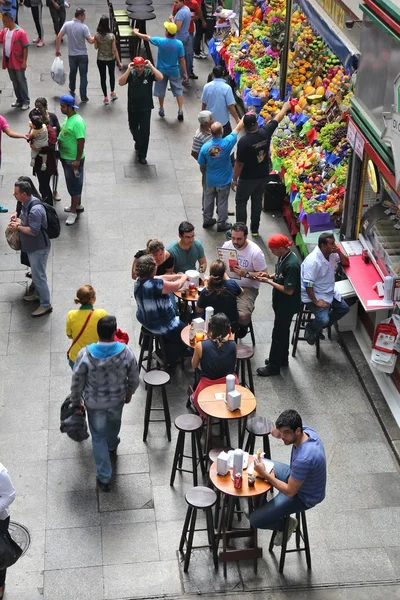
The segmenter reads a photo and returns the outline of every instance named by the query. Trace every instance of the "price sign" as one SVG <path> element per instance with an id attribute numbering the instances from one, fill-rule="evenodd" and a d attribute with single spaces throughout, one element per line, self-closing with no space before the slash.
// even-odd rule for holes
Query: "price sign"
<path id="1" fill-rule="evenodd" d="M 341 110 L 337 99 L 336 96 L 331 96 L 327 102 L 327 106 L 325 110 L 325 113 L 328 123 L 332 123 L 336 121 L 341 119 Z"/>
<path id="2" fill-rule="evenodd" d="M 349 120 L 347 134 L 347 139 L 351 147 L 354 149 L 355 145 L 355 141 L 357 133 L 356 127 L 355 126 L 351 120 Z"/>
<path id="3" fill-rule="evenodd" d="M 359 133 L 357 133 L 355 141 L 354 149 L 356 154 L 358 155 L 361 160 L 363 160 L 364 150 L 364 140 L 363 136 Z"/>

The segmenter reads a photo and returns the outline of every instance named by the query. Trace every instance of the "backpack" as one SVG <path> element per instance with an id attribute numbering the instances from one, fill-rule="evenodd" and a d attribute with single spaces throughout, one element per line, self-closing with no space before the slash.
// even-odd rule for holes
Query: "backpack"
<path id="1" fill-rule="evenodd" d="M 34 199 L 32 203 L 29 208 L 28 215 L 29 215 L 31 208 L 36 205 L 41 204 L 45 209 L 47 220 L 47 229 L 43 228 L 47 234 L 50 239 L 54 239 L 59 237 L 60 233 L 60 223 L 59 218 L 56 211 L 54 207 L 38 199 Z"/>

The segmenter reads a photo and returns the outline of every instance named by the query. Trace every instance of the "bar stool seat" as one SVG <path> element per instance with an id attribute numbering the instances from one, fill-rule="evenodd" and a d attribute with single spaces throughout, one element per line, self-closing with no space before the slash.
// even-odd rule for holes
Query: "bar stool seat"
<path id="1" fill-rule="evenodd" d="M 237 354 L 236 371 L 235 371 L 239 378 L 240 384 L 241 385 L 250 389 L 253 394 L 255 393 L 254 388 L 254 382 L 252 372 L 251 363 L 251 359 L 254 355 L 254 351 L 253 347 L 238 343 L 237 346 Z M 248 385 L 246 379 L 246 368 L 247 366 L 248 381 Z"/>
<path id="2" fill-rule="evenodd" d="M 271 458 L 269 439 L 269 435 L 271 434 L 274 423 L 269 419 L 262 416 L 256 416 L 247 420 L 246 429 L 248 433 L 248 437 L 244 451 L 254 454 L 254 452 L 256 437 L 263 437 L 263 450 L 266 458 Z"/>
<path id="3" fill-rule="evenodd" d="M 139 374 L 142 368 L 148 373 L 151 369 L 152 362 L 154 358 L 158 365 L 165 368 L 167 365 L 164 346 L 162 337 L 151 332 L 142 325 L 139 340 L 139 344 L 141 348 L 138 361 Z M 145 362 L 147 366 L 144 366 Z M 154 350 L 154 356 L 153 353 L 153 348 Z"/>
<path id="4" fill-rule="evenodd" d="M 313 313 L 307 307 L 303 302 L 302 308 L 299 312 L 296 317 L 295 325 L 292 336 L 291 343 L 293 347 L 292 352 L 292 356 L 295 357 L 297 349 L 298 341 L 306 341 L 304 336 L 299 335 L 301 331 L 305 331 L 306 327 L 313 319 Z M 317 337 L 315 342 L 316 354 L 317 359 L 321 358 L 320 357 L 320 337 Z M 327 329 L 328 339 L 331 339 L 331 326 L 328 326 Z"/>
<path id="5" fill-rule="evenodd" d="M 182 554 L 186 543 L 186 551 L 184 554 L 184 572 L 188 571 L 192 550 L 202 548 L 211 548 L 215 570 L 218 568 L 218 562 L 216 538 L 213 523 L 212 508 L 217 500 L 217 495 L 212 489 L 202 486 L 198 486 L 191 489 L 187 492 L 185 497 L 188 507 L 180 541 L 179 550 Z M 208 544 L 201 546 L 193 546 L 193 539 L 195 531 L 207 531 L 208 539 Z M 197 514 L 197 510 L 204 510 L 206 514 L 206 529 L 195 529 Z"/>
<path id="6" fill-rule="evenodd" d="M 250 334 L 252 342 L 253 347 L 254 346 L 256 345 L 255 338 L 254 330 L 252 320 L 250 320 L 250 323 L 246 326 L 248 327 L 248 331 L 244 337 L 240 339 L 244 339 L 248 334 Z M 235 331 L 235 342 L 239 341 L 238 340 L 237 331 Z"/>
<path id="7" fill-rule="evenodd" d="M 295 514 L 298 522 L 297 528 L 295 534 L 296 548 L 287 550 L 289 524 L 290 520 L 290 514 L 285 519 L 285 524 L 283 534 L 280 558 L 279 567 L 279 572 L 282 573 L 284 568 L 286 554 L 293 552 L 305 552 L 306 556 L 306 561 L 308 569 L 311 569 L 311 557 L 308 533 L 306 517 L 305 511 L 303 511 Z M 269 552 L 273 552 L 275 537 L 278 531 L 274 531 L 271 537 L 269 548 Z M 301 540 L 303 540 L 304 546 L 301 548 Z"/>
<path id="8" fill-rule="evenodd" d="M 165 384 L 168 384 L 170 380 L 169 374 L 160 370 L 152 370 L 145 373 L 143 380 L 147 388 L 146 406 L 145 410 L 144 423 L 143 441 L 146 442 L 150 422 L 165 422 L 168 441 L 171 442 L 171 421 Z M 163 408 L 153 408 L 152 403 L 153 389 L 161 386 L 161 391 L 163 404 Z M 151 411 L 163 411 L 164 415 L 164 419 L 151 419 Z"/>
<path id="9" fill-rule="evenodd" d="M 173 486 L 177 470 L 183 472 L 192 473 L 194 485 L 197 486 L 198 482 L 197 466 L 200 464 L 202 474 L 205 475 L 206 471 L 200 437 L 200 431 L 203 425 L 202 419 L 198 416 L 190 414 L 179 415 L 175 420 L 175 427 L 179 430 L 177 442 L 170 479 L 170 485 Z M 186 433 L 190 433 L 191 439 L 191 456 L 184 455 L 185 437 Z M 182 468 L 184 458 L 190 458 L 192 462 L 192 470 Z"/>

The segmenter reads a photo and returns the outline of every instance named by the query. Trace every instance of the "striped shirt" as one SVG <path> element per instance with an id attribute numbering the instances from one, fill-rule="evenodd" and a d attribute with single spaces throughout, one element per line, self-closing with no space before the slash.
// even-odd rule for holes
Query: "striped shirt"
<path id="1" fill-rule="evenodd" d="M 292 449 L 290 468 L 290 475 L 295 481 L 304 481 L 297 494 L 301 501 L 309 508 L 310 508 L 321 502 L 325 498 L 326 478 L 326 458 L 324 448 L 322 442 L 316 432 L 311 428 L 304 426 L 303 431 L 309 436 L 307 441 L 303 442 L 297 449 L 294 445 Z"/>
<path id="2" fill-rule="evenodd" d="M 134 286 L 134 294 L 137 305 L 136 317 L 141 324 L 152 333 L 162 335 L 167 333 L 179 326 L 180 320 L 176 313 L 171 301 L 170 295 L 161 293 L 165 282 L 161 279 L 149 278 L 151 279 L 136 279 Z"/>
<path id="3" fill-rule="evenodd" d="M 193 137 L 192 152 L 199 154 L 200 150 L 204 143 L 209 142 L 207 141 L 211 140 L 212 136 L 210 132 L 203 132 L 200 127 L 196 132 L 195 136 Z"/>

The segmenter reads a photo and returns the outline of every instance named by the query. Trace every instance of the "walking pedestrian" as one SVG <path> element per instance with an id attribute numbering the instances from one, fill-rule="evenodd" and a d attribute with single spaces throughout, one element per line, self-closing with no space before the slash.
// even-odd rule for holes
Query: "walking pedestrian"
<path id="1" fill-rule="evenodd" d="M 99 341 L 97 330 L 97 324 L 100 319 L 108 314 L 104 309 L 94 307 L 96 300 L 96 294 L 94 288 L 90 285 L 83 285 L 78 289 L 74 300 L 75 304 L 80 304 L 79 309 L 69 311 L 67 316 L 66 327 L 66 334 L 72 341 L 67 354 L 69 365 L 73 370 L 78 353 L 81 349 L 90 344 Z"/>
<path id="2" fill-rule="evenodd" d="M 109 492 L 112 469 L 110 454 L 116 454 L 120 439 L 119 435 L 124 404 L 128 404 L 139 384 L 139 374 L 136 359 L 131 349 L 123 343 L 113 341 L 117 328 L 117 322 L 114 316 L 109 315 L 101 318 L 97 324 L 97 330 L 99 341 L 81 349 L 77 357 L 72 377 L 71 392 L 71 403 L 76 406 L 80 406 L 83 401 L 87 411 L 89 427 L 92 438 L 93 454 L 97 469 L 97 486 L 105 492 Z"/>
<path id="3" fill-rule="evenodd" d="M 45 45 L 44 40 L 44 33 L 42 17 L 42 10 L 43 6 L 42 4 L 42 0 L 30 0 L 31 7 L 31 11 L 38 37 L 31 42 L 37 45 L 37 47 L 42 47 Z"/>
<path id="4" fill-rule="evenodd" d="M 76 221 L 79 212 L 83 212 L 84 208 L 81 204 L 81 199 L 84 177 L 84 170 L 85 154 L 84 150 L 86 130 L 86 124 L 82 117 L 76 113 L 77 106 L 75 105 L 73 96 L 68 95 L 63 95 L 60 99 L 60 107 L 61 111 L 66 117 L 62 125 L 60 133 L 58 137 L 58 142 L 60 157 L 64 172 L 68 192 L 71 197 L 71 201 L 70 205 L 64 208 L 65 212 L 69 213 L 66 222 L 67 226 L 73 225 Z"/>
<path id="5" fill-rule="evenodd" d="M 243 120 L 240 120 L 232 133 L 223 138 L 223 127 L 220 122 L 216 122 L 211 125 L 211 129 L 212 139 L 204 144 L 201 149 L 199 154 L 198 161 L 199 165 L 206 167 L 206 183 L 204 195 L 203 214 L 203 228 L 208 228 L 212 226 L 217 222 L 217 231 L 222 232 L 227 231 L 231 228 L 231 224 L 228 220 L 228 201 L 231 185 L 233 172 L 232 163 L 230 155 L 237 141 L 237 135 L 243 127 Z M 213 216 L 215 203 L 218 217 L 218 223 Z"/>
<path id="6" fill-rule="evenodd" d="M 0 167 L 1 165 L 1 160 L 2 156 L 1 151 L 1 135 L 3 131 L 8 137 L 18 139 L 27 139 L 27 134 L 18 133 L 12 130 L 9 126 L 8 122 L 4 117 L 0 115 Z M 8 213 L 8 208 L 0 204 L 0 213 Z"/>
<path id="7" fill-rule="evenodd" d="M 215 66 L 212 71 L 213 75 L 213 80 L 204 86 L 201 99 L 202 103 L 202 110 L 208 110 L 212 113 L 214 120 L 222 123 L 223 129 L 223 137 L 225 137 L 233 131 L 230 122 L 230 114 L 235 120 L 237 124 L 240 120 L 236 109 L 236 105 L 231 86 L 227 84 L 223 77 L 223 68 L 220 66 Z"/>
<path id="8" fill-rule="evenodd" d="M 204 144 L 212 139 L 211 126 L 214 123 L 211 111 L 201 111 L 198 115 L 198 119 L 200 126 L 197 130 L 193 138 L 191 155 L 197 162 L 199 153 Z M 206 181 L 206 167 L 203 165 L 199 165 L 202 176 L 202 210 L 204 210 L 204 197 Z"/>
<path id="9" fill-rule="evenodd" d="M 47 151 L 48 155 L 48 161 L 47 172 L 50 177 L 53 177 L 53 183 L 52 196 L 55 201 L 60 201 L 61 198 L 57 190 L 58 182 L 58 162 L 55 150 L 55 145 L 61 129 L 59 121 L 56 114 L 48 110 L 48 103 L 46 98 L 42 97 L 38 97 L 35 101 L 35 108 L 42 114 L 44 121 L 47 125 L 49 133 L 49 140 L 53 140 L 53 133 L 50 128 L 53 130 L 56 136 L 56 140 L 54 144 L 50 144 Z M 35 166 L 35 170 L 34 174 L 38 175 L 39 185 L 42 185 L 43 192 L 46 197 L 50 198 L 49 191 L 50 183 L 47 179 L 46 173 L 41 172 L 41 164 L 39 163 Z M 54 204 L 48 200 L 45 200 L 48 204 Z"/>
<path id="10" fill-rule="evenodd" d="M 66 18 L 66 13 L 65 0 L 47 0 L 48 5 L 53 24 L 55 35 L 57 36 L 65 22 Z"/>
<path id="11" fill-rule="evenodd" d="M 20 218 L 13 215 L 9 224 L 9 228 L 19 230 L 21 246 L 21 251 L 27 253 L 28 258 L 32 274 L 32 278 L 35 288 L 35 293 L 26 295 L 23 299 L 28 302 L 35 302 L 39 299 L 39 307 L 31 313 L 32 317 L 39 317 L 45 315 L 53 310 L 50 300 L 50 293 L 47 281 L 46 267 L 51 245 L 49 238 L 46 231 L 47 227 L 47 218 L 45 209 L 41 202 L 32 196 L 32 189 L 28 182 L 18 180 L 14 185 L 14 196 L 16 200 L 22 203 L 22 207 Z"/>
<path id="12" fill-rule="evenodd" d="M 300 284 L 300 263 L 295 253 L 291 249 L 292 243 L 284 234 L 274 234 L 268 240 L 268 246 L 274 256 L 279 257 L 276 265 L 274 274 L 263 273 L 258 277 L 258 281 L 263 281 L 272 286 L 272 305 L 275 317 L 269 357 L 265 362 L 265 366 L 257 369 L 257 374 L 264 377 L 279 375 L 281 367 L 288 366 L 290 329 L 293 316 L 301 309 Z"/>
<path id="13" fill-rule="evenodd" d="M 187 70 L 185 61 L 184 48 L 183 43 L 179 40 L 175 38 L 177 31 L 176 23 L 164 22 L 165 34 L 164 38 L 140 33 L 138 29 L 133 29 L 133 33 L 141 39 L 148 41 L 159 48 L 157 59 L 157 68 L 163 75 L 163 79 L 156 82 L 154 89 L 154 96 L 159 97 L 159 117 L 165 117 L 164 104 L 166 89 L 169 81 L 171 90 L 177 101 L 178 107 L 178 121 L 184 121 L 183 108 L 183 99 L 182 80 L 180 74 L 180 67 L 183 74 L 183 81 L 187 80 Z"/>
<path id="14" fill-rule="evenodd" d="M 193 68 L 193 45 L 191 44 L 191 40 L 189 32 L 192 25 L 192 16 L 191 9 L 185 0 L 174 0 L 172 11 L 169 20 L 174 23 L 177 27 L 176 39 L 182 41 L 184 47 L 186 67 L 189 78 Z M 195 0 L 191 0 L 197 7 L 197 12 L 199 12 L 199 8 L 197 3 Z M 183 84 L 189 86 L 189 80 L 186 80 Z M 181 70 L 181 76 L 182 74 L 182 68 Z"/>
<path id="15" fill-rule="evenodd" d="M 88 53 L 86 41 L 90 44 L 94 44 L 95 40 L 93 36 L 91 36 L 89 28 L 84 23 L 86 16 L 85 8 L 76 8 L 74 19 L 64 23 L 59 32 L 56 39 L 56 56 L 61 56 L 60 47 L 61 41 L 65 34 L 68 36 L 68 53 L 70 73 L 69 74 L 69 86 L 70 94 L 75 97 L 76 80 L 78 69 L 80 77 L 80 94 L 81 102 L 85 103 L 89 101 L 87 94 Z"/>
<path id="16" fill-rule="evenodd" d="M 270 162 L 269 151 L 271 137 L 280 122 L 291 108 L 290 102 L 286 101 L 277 115 L 271 120 L 260 128 L 258 126 L 257 115 L 253 113 L 246 114 L 243 119 L 246 134 L 239 140 L 232 184 L 232 188 L 236 193 L 236 221 L 247 223 L 247 202 L 251 196 L 251 220 L 250 229 L 253 237 L 258 237 L 264 190 L 268 179 Z"/>
<path id="17" fill-rule="evenodd" d="M 103 103 L 108 106 L 109 102 L 106 79 L 108 70 L 110 82 L 110 97 L 112 102 L 118 99 L 115 89 L 115 64 L 117 63 L 119 69 L 122 70 L 122 64 L 119 55 L 114 34 L 111 31 L 109 18 L 103 14 L 99 21 L 94 40 L 95 49 L 98 50 L 97 57 L 97 64 L 100 75 L 101 88 L 104 96 Z"/>
<path id="18" fill-rule="evenodd" d="M 7 69 L 10 79 L 12 83 L 16 99 L 11 106 L 20 108 L 27 111 L 30 107 L 30 101 L 26 76 L 29 40 L 25 31 L 15 24 L 13 16 L 8 11 L 3 14 L 3 28 L 0 32 L 0 42 L 3 46 L 2 70 Z"/>
<path id="19" fill-rule="evenodd" d="M 0 465 L 0 533 L 7 533 L 9 527 L 10 519 L 9 507 L 15 499 L 15 489 L 10 478 L 7 470 L 1 462 Z M 0 569 L 0 600 L 3 600 L 5 587 L 7 569 Z"/>
<path id="20" fill-rule="evenodd" d="M 119 79 L 119 85 L 122 86 L 128 84 L 128 119 L 129 127 L 135 142 L 135 149 L 137 156 L 138 162 L 142 164 L 147 164 L 147 156 L 150 134 L 151 111 L 154 107 L 153 100 L 153 82 L 163 80 L 163 74 L 148 61 L 143 59 L 143 57 L 137 56 L 133 60 L 128 66 L 127 70 Z"/>

